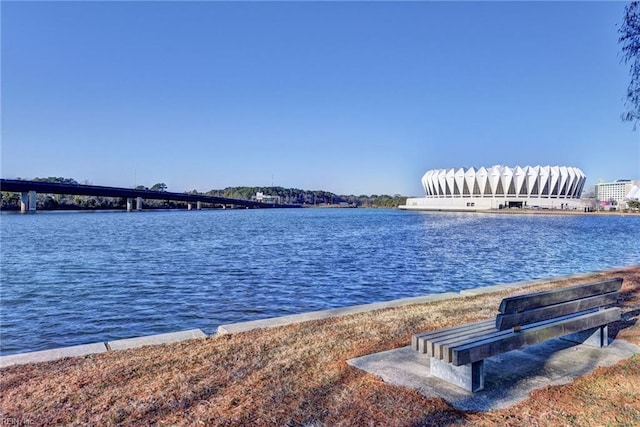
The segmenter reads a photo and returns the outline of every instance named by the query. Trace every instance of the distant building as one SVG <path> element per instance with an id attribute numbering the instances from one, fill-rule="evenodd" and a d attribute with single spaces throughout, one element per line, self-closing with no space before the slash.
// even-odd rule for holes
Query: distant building
<path id="1" fill-rule="evenodd" d="M 600 203 L 602 207 L 609 208 L 616 206 L 620 208 L 627 208 L 627 201 L 634 200 L 638 200 L 640 193 L 640 180 L 621 179 L 613 182 L 601 182 L 595 185 L 595 194 L 596 200 Z"/>
<path id="2" fill-rule="evenodd" d="M 261 203 L 280 204 L 280 196 L 276 196 L 266 195 L 261 192 L 257 192 L 255 198 L 255 200 Z"/>
<path id="3" fill-rule="evenodd" d="M 422 184 L 425 191 L 425 197 L 408 199 L 401 209 L 416 210 L 482 210 L 508 208 L 573 209 L 583 209 L 584 206 L 580 199 L 586 180 L 584 173 L 576 167 L 562 166 L 529 166 L 513 168 L 499 165 L 487 168 L 449 169 L 429 170 L 422 178 Z"/>

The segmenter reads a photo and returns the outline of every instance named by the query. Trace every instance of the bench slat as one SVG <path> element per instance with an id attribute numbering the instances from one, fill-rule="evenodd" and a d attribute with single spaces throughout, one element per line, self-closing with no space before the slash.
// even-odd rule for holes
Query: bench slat
<path id="1" fill-rule="evenodd" d="M 438 341 L 433 343 L 433 354 L 429 356 L 448 361 L 450 361 L 450 348 L 471 340 L 477 340 L 477 339 L 490 337 L 501 333 L 507 334 L 512 331 L 497 331 L 494 326 L 473 334 L 471 333 Z"/>
<path id="2" fill-rule="evenodd" d="M 481 336 L 496 332 L 495 325 L 493 324 L 488 324 L 481 327 L 470 330 L 459 331 L 445 336 L 433 338 L 425 341 L 425 346 L 428 356 L 443 359 L 443 354 L 442 347 L 452 343 L 465 341 L 473 337 Z"/>
<path id="3" fill-rule="evenodd" d="M 511 314 L 528 310 L 566 302 L 610 292 L 619 292 L 622 284 L 622 278 L 617 278 L 604 281 L 541 292 L 511 297 L 503 299 L 500 305 L 499 312 L 505 314 Z"/>
<path id="4" fill-rule="evenodd" d="M 601 326 L 620 320 L 621 316 L 621 309 L 616 307 L 590 313 L 560 321 L 556 319 L 543 325 L 524 329 L 519 332 L 511 332 L 506 336 L 499 336 L 458 346 L 451 349 L 452 357 L 451 363 L 455 366 L 464 365 L 490 357 L 494 355 L 521 348 L 541 342 Z"/>
<path id="5" fill-rule="evenodd" d="M 422 347 L 425 341 L 459 331 L 474 329 L 488 325 L 495 325 L 494 318 L 482 321 L 460 325 L 448 328 L 429 331 L 412 335 L 412 348 L 422 353 L 426 353 Z"/>
<path id="6" fill-rule="evenodd" d="M 583 316 L 586 314 L 596 313 L 598 308 L 587 311 L 578 313 L 573 313 L 560 317 L 539 322 L 532 324 L 526 325 L 518 332 L 514 332 L 513 329 L 500 331 L 496 329 L 494 332 L 476 336 L 469 337 L 466 341 L 457 342 L 456 347 L 471 345 L 502 337 L 507 337 L 515 333 L 521 333 L 526 330 L 551 324 L 555 322 L 558 322 Z M 444 355 L 443 361 L 450 363 L 454 360 L 450 348 Z"/>
<path id="7" fill-rule="evenodd" d="M 498 314 L 495 323 L 496 329 L 501 330 L 509 329 L 519 325 L 524 325 L 558 317 L 568 314 L 587 310 L 592 308 L 601 307 L 616 303 L 618 298 L 619 292 L 616 291 L 605 294 L 548 306 L 526 311 L 521 313 L 507 314 Z"/>

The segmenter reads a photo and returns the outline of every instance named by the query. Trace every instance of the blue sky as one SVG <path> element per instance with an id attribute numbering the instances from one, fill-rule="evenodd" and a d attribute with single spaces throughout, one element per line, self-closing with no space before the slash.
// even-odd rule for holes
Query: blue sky
<path id="1" fill-rule="evenodd" d="M 423 195 L 420 178 L 428 169 L 509 165 L 565 165 L 581 167 L 591 183 L 622 178 L 640 179 L 640 132 L 621 120 L 629 68 L 620 62 L 617 27 L 623 17 L 624 2 L 25 2 L 1 2 L 2 69 L 2 177 L 65 176 L 99 185 L 129 186 L 165 182 L 170 191 L 206 190 L 235 186 L 282 186 L 349 194 L 385 194 Z"/>

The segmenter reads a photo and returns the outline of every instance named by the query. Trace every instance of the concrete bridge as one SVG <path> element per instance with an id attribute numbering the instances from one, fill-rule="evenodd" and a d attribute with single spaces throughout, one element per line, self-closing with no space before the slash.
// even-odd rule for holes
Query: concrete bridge
<path id="1" fill-rule="evenodd" d="M 240 206 L 248 208 L 299 208 L 301 205 L 292 205 L 278 204 L 203 195 L 146 190 L 78 184 L 69 184 L 20 180 L 0 179 L 0 191 L 21 193 L 21 212 L 36 211 L 36 193 L 94 196 L 127 198 L 127 211 L 133 210 L 133 200 L 136 200 L 135 210 L 141 210 L 143 199 L 167 200 L 187 202 L 188 210 L 193 209 L 195 203 L 196 209 L 201 209 L 203 203 L 215 204 L 224 206 Z"/>

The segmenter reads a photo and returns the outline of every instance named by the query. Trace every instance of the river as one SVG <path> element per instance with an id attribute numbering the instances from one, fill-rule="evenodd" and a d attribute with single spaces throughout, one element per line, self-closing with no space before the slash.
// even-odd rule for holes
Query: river
<path id="1" fill-rule="evenodd" d="M 375 209 L 324 209 L 242 210 L 111 212 L 40 212 L 28 214 L 0 213 L 0 354 L 9 354 L 197 328 L 211 334 L 222 324 L 380 301 L 605 269 L 617 266 L 640 264 L 640 217 L 592 215 L 512 215 L 460 213 L 433 213 Z"/>

